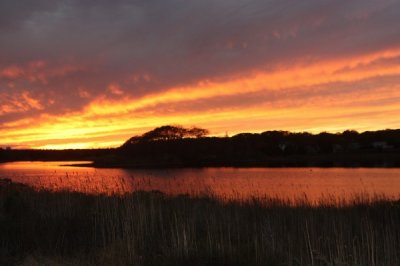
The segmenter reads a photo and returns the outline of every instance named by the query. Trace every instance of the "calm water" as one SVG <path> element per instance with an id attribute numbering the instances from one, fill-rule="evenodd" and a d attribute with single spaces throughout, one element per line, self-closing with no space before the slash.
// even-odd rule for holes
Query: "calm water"
<path id="1" fill-rule="evenodd" d="M 378 194 L 393 198 L 400 198 L 400 168 L 297 168 L 213 168 L 191 169 L 151 170 L 99 169 L 85 167 L 61 166 L 67 164 L 72 164 L 78 162 L 14 162 L 0 164 L 0 178 L 9 178 L 16 182 L 24 183 L 37 188 L 44 188 L 54 190 L 66 190 L 90 193 L 105 193 L 109 194 L 129 192 L 137 190 L 158 190 L 170 194 L 189 194 L 196 195 L 204 193 L 211 193 L 222 198 L 235 198 L 244 199 L 255 196 L 267 196 L 285 198 L 302 198 L 306 196 L 311 202 L 323 197 L 330 196 L 343 198 L 347 199 L 357 194 Z"/>

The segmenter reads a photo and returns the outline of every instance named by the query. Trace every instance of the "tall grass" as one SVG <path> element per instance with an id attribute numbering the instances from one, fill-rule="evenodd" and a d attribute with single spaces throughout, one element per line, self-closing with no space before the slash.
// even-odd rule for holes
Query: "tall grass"
<path id="1" fill-rule="evenodd" d="M 79 265 L 386 265 L 400 265 L 400 202 L 377 197 L 362 196 L 348 203 L 327 198 L 317 206 L 309 204 L 306 200 L 292 201 L 269 198 L 248 200 L 244 202 L 220 201 L 208 196 L 193 198 L 186 196 L 169 197 L 158 192 L 137 192 L 121 196 L 87 195 L 82 193 L 37 191 L 21 185 L 8 184 L 0 186 L 0 264 Z"/>

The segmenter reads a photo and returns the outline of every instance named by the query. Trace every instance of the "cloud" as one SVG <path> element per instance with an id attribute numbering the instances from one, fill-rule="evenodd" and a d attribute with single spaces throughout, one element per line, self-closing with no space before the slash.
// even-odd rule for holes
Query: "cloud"
<path id="1" fill-rule="evenodd" d="M 24 91 L 19 94 L 15 95 L 14 94 L 11 98 L 10 96 L 4 93 L 0 94 L 0 95 L 3 99 L 2 103 L 0 106 L 0 115 L 2 115 L 10 113 L 25 113 L 29 111 L 36 110 L 40 110 L 44 109 L 43 105 L 40 102 L 40 101 L 32 97 L 31 93 L 28 91 Z"/>
<path id="2" fill-rule="evenodd" d="M 365 93 L 365 97 L 373 98 L 383 91 L 391 91 L 400 73 L 400 10 L 400 2 L 394 0 L 310 1 L 277 0 L 185 1 L 181 0 L 131 1 L 126 0 L 108 1 L 91 1 L 9 0 L 0 3 L 0 129 L 27 119 L 43 121 L 51 117 L 73 117 L 76 113 L 86 118 L 86 124 L 95 123 L 94 118 L 107 119 L 111 129 L 114 121 L 125 116 L 138 117 L 166 112 L 181 122 L 193 120 L 203 112 L 206 118 L 210 112 L 230 112 L 234 109 L 250 110 L 264 108 L 266 103 L 277 104 L 282 108 L 302 107 L 306 103 L 320 98 L 320 108 L 331 103 L 327 94 Z M 232 126 L 242 121 L 239 117 L 236 122 L 210 121 L 210 126 L 220 128 Z M 4 137 L 3 142 L 23 141 Z M 133 124 L 138 121 L 132 118 L 128 124 Z M 148 125 L 139 122 L 144 130 Z M 286 123 L 293 123 L 292 117 Z M 244 125 L 244 129 L 253 127 Z"/>

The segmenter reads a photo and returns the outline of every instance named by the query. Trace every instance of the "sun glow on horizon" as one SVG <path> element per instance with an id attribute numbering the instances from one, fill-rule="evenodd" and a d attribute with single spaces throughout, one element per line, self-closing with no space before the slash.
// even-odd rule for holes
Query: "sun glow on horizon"
<path id="1" fill-rule="evenodd" d="M 241 132 L 258 132 L 269 130 L 307 131 L 313 133 L 324 131 L 336 132 L 348 129 L 362 130 L 370 130 L 400 127 L 400 123 L 397 118 L 400 114 L 400 85 L 383 80 L 400 76 L 400 65 L 385 65 L 385 60 L 400 59 L 400 50 L 389 50 L 357 57 L 298 65 L 270 71 L 253 71 L 246 76 L 234 77 L 221 81 L 206 81 L 188 86 L 171 88 L 161 92 L 149 94 L 139 98 L 123 96 L 117 99 L 109 99 L 103 95 L 94 99 L 82 110 L 68 113 L 58 116 L 43 114 L 34 119 L 22 119 L 5 123 L 0 127 L 1 144 L 14 146 L 45 149 L 70 149 L 115 147 L 120 145 L 131 136 L 141 134 L 157 126 L 168 124 L 197 125 L 209 129 L 212 135 L 221 136 L 227 132 L 231 135 Z M 357 88 L 369 88 L 373 83 L 373 89 L 368 93 Z"/>

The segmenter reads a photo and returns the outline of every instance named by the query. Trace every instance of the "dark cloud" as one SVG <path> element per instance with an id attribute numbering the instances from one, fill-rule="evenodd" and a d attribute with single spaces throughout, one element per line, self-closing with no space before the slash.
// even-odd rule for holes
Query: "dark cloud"
<path id="1" fill-rule="evenodd" d="M 215 80 L 259 69 L 269 70 L 279 66 L 289 66 L 295 62 L 321 61 L 331 58 L 352 56 L 400 46 L 400 2 L 388 0 L 326 1 L 315 0 L 309 1 L 281 0 L 267 1 L 258 0 L 202 1 L 166 0 L 146 1 L 90 1 L 11 0 L 0 2 L 0 72 L 11 66 L 21 68 L 22 74 L 13 78 L 6 75 L 0 76 L 0 92 L 16 96 L 28 90 L 44 107 L 34 113 L 46 112 L 55 113 L 80 109 L 96 96 L 104 94 L 111 98 L 119 96 L 109 90 L 110 83 L 118 83 L 122 91 L 135 97 L 179 85 L 185 85 L 205 79 Z M 31 70 L 30 63 L 44 61 L 46 66 Z M 12 113 L 7 120 L 18 115 Z M 67 66 L 70 70 L 62 71 Z M 0 115 L 0 119 L 7 119 Z"/>

